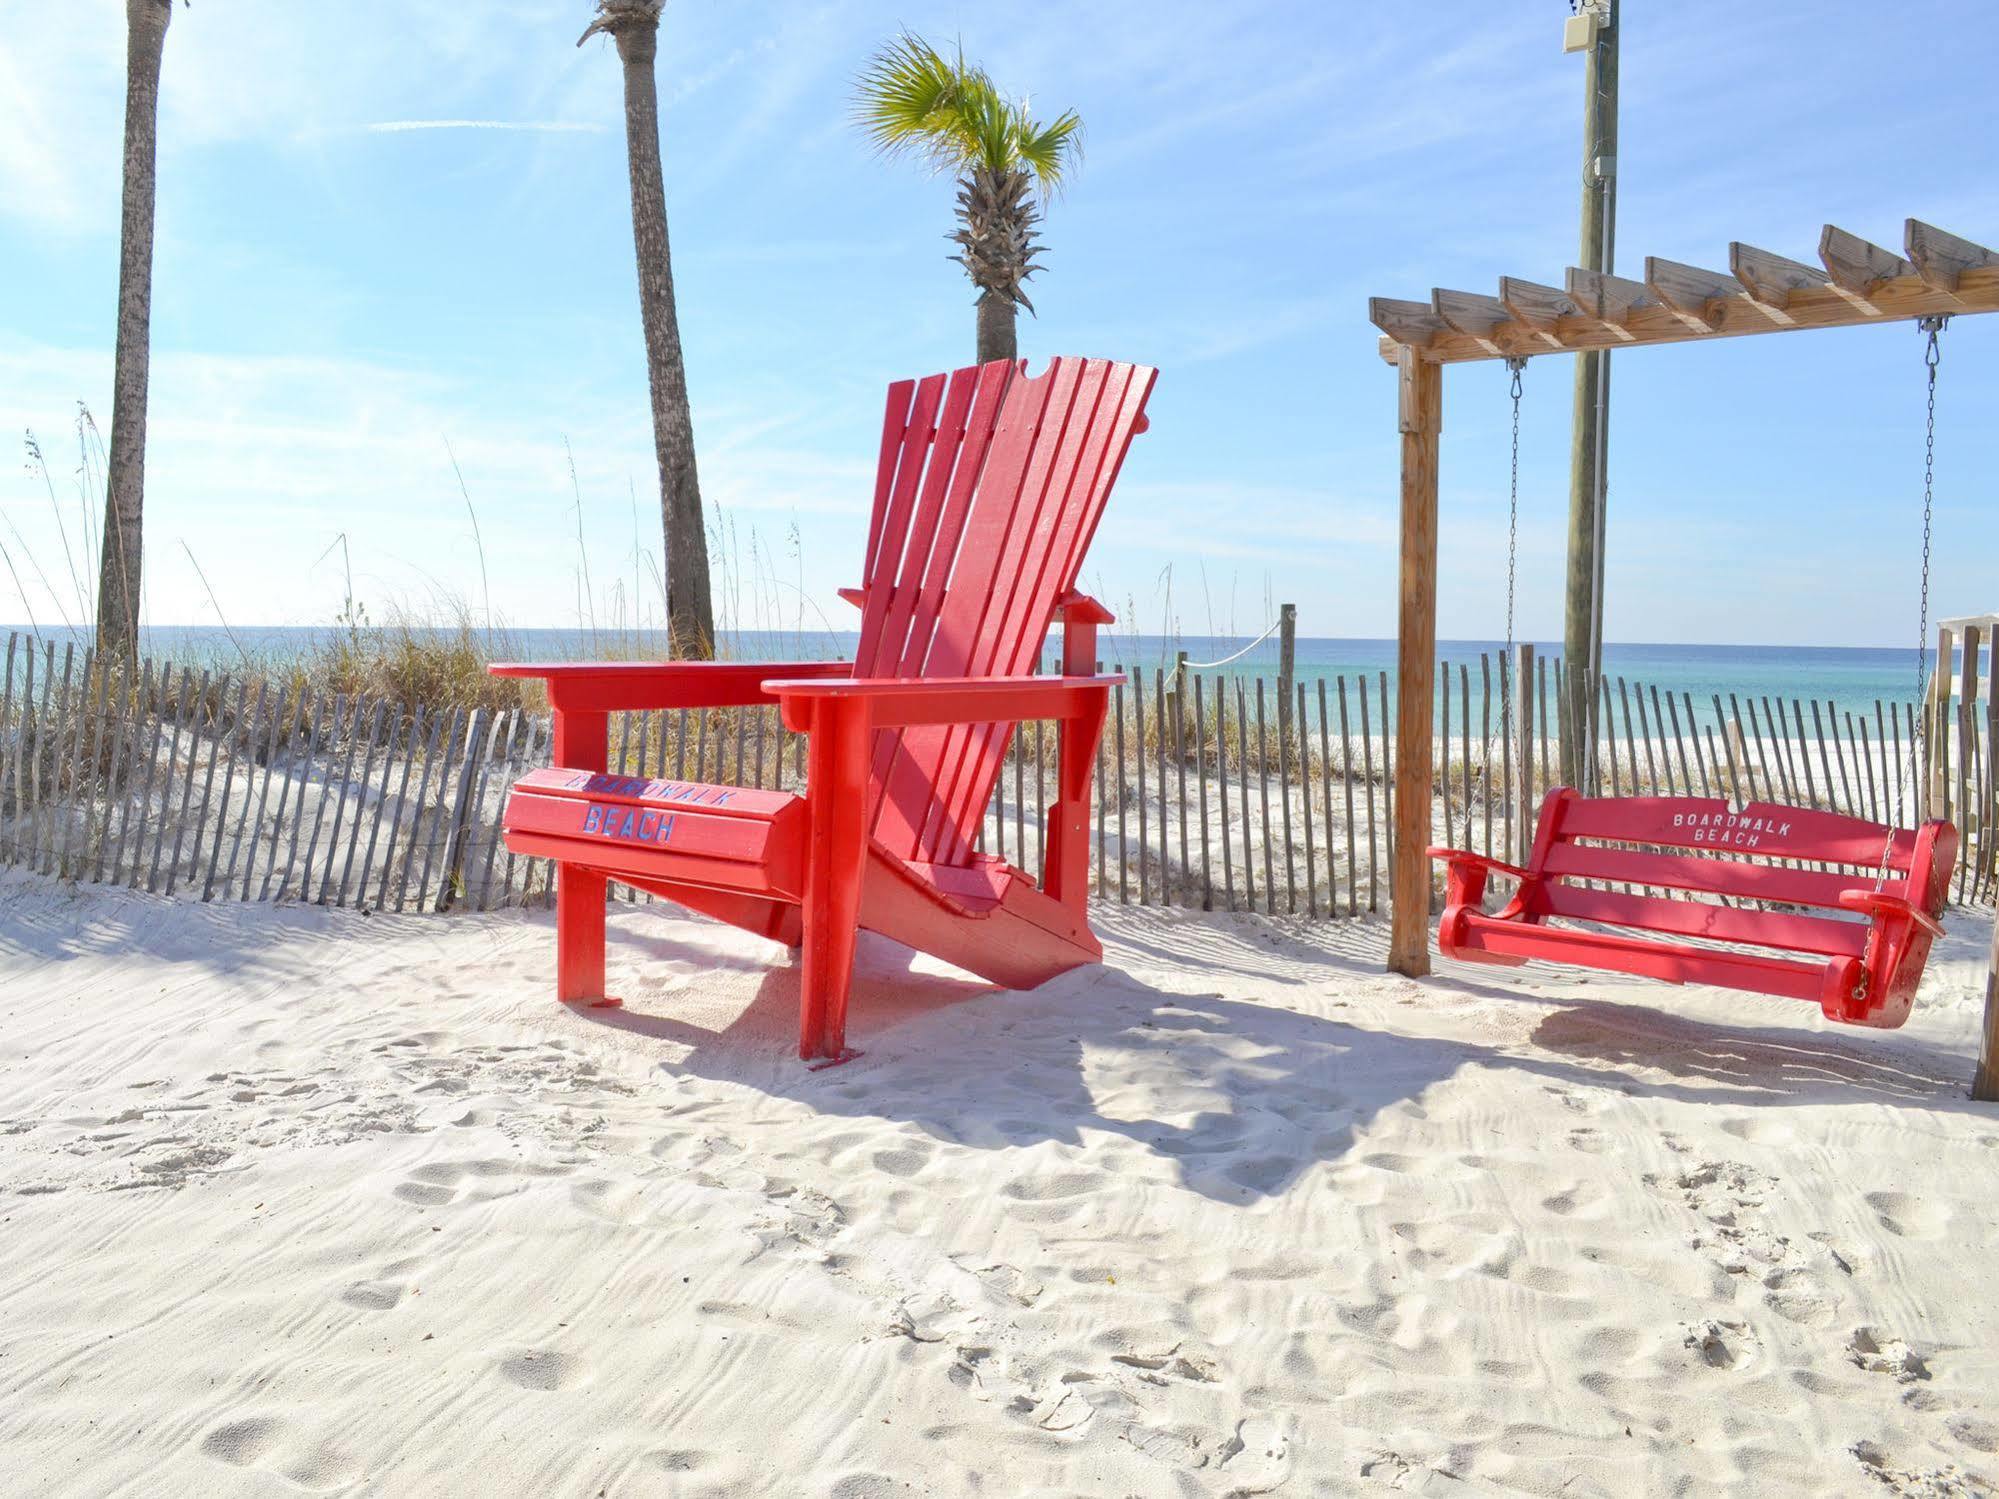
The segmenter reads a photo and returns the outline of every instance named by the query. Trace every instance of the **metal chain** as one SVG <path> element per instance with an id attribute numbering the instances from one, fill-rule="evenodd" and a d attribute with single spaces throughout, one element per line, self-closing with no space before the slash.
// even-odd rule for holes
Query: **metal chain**
<path id="1" fill-rule="evenodd" d="M 1940 359 L 1939 336 L 1948 323 L 1948 315 L 1930 315 L 1920 319 L 1918 325 L 1927 337 L 1924 355 L 1927 379 L 1927 393 L 1919 629 L 1915 657 L 1917 701 L 1922 701 L 1925 682 L 1924 664 L 1927 647 L 1932 539 L 1937 382 Z M 1927 717 L 1925 721 L 1919 732 L 1927 733 Z"/>
<path id="2" fill-rule="evenodd" d="M 1511 667 L 1514 652 L 1517 563 L 1517 531 L 1520 454 L 1520 434 L 1523 373 L 1527 363 L 1526 356 L 1508 356 L 1504 365 L 1510 374 L 1511 428 L 1506 614 L 1505 665 Z M 1510 743 L 1512 692 L 1502 693 L 1502 738 Z"/>
<path id="3" fill-rule="evenodd" d="M 1929 715 L 1926 665 L 1933 531 L 1935 438 L 1937 382 L 1940 359 L 1939 335 L 1949 323 L 1948 314 L 1919 317 L 1917 326 L 1925 335 L 1926 409 L 1922 539 L 1919 602 L 1919 623 L 1914 656 L 1914 712 L 1909 757 L 1896 776 L 1893 823 L 1884 842 L 1876 888 L 1884 886 L 1890 874 L 1894 838 L 1903 821 L 1910 777 L 1923 774 L 1928 767 Z M 1938 670 L 1948 670 L 1941 661 Z"/>

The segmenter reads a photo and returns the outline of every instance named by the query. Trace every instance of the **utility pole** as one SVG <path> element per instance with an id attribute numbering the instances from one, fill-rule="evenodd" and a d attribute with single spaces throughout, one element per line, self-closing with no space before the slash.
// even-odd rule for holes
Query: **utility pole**
<path id="1" fill-rule="evenodd" d="M 1597 727 L 1601 669 L 1610 357 L 1608 350 L 1578 353 L 1575 367 L 1564 642 L 1565 671 L 1571 696 L 1570 723 L 1578 728 L 1562 746 L 1563 774 L 1568 784 L 1595 791 Z M 1609 274 L 1614 268 L 1619 22 L 1619 0 L 1570 0 L 1575 11 L 1565 27 L 1565 50 L 1586 52 L 1580 251 L 1578 265 Z"/>

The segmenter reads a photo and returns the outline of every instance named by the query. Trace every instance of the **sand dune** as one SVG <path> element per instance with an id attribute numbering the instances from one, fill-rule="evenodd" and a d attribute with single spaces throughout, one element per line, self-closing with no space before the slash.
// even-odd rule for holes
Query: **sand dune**
<path id="1" fill-rule="evenodd" d="M 1449 969 L 1424 985 L 1380 973 L 1383 928 L 1111 910 L 1106 965 L 1027 995 L 995 995 L 880 942 L 863 944 L 850 1065 L 811 1073 L 790 1056 L 797 973 L 758 941 L 654 907 L 617 912 L 612 966 L 626 1010 L 565 1013 L 546 1000 L 551 931 L 544 915 L 443 920 L 178 903 L 6 879 L 0 899 L 0 1488 L 27 1494 L 1073 1495 L 1426 1494 L 1982 1494 L 1999 1474 L 1999 1113 L 1966 1099 L 1986 929 L 1962 915 L 1904 1032 L 1832 1031 L 1806 1006 L 1553 972 Z"/>

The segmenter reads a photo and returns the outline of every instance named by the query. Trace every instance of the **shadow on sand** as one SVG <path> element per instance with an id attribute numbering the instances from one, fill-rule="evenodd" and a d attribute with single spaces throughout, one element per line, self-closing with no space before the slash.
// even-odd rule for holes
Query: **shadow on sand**
<path id="1" fill-rule="evenodd" d="M 1118 913 L 1106 926 L 1107 965 L 1066 975 L 1030 994 L 1004 993 L 960 977 L 911 969 L 908 952 L 881 939 L 865 939 L 857 968 L 852 1033 L 865 1054 L 844 1066 L 811 1072 L 793 1058 L 799 970 L 774 948 L 749 1004 L 719 1030 L 639 1007 L 583 1012 L 590 1022 L 686 1048 L 662 1068 L 751 1086 L 830 1116 L 906 1120 L 939 1139 L 990 1150 L 1080 1141 L 1088 1130 L 1122 1135 L 1173 1161 L 1186 1187 L 1234 1203 L 1280 1194 L 1312 1164 L 1343 1158 L 1369 1120 L 1469 1067 L 1505 1068 L 1559 1086 L 1734 1108 L 1882 1104 L 1989 1113 L 1966 1098 L 1969 1060 L 1914 1037 L 1716 1024 L 1633 1003 L 1527 993 L 1480 981 L 1479 971 L 1454 964 L 1426 983 L 1384 977 L 1379 927 L 1200 921 L 1150 912 L 1142 921 Z M 1369 1012 L 1434 993 L 1453 1004 L 1466 996 L 1553 1008 L 1521 1043 L 1497 1046 L 1359 1023 L 1322 1012 L 1343 1007 L 1342 989 L 1365 979 Z M 1183 974 L 1191 983 L 1214 971 L 1252 979 L 1268 992 L 1250 1000 L 1174 990 L 1135 977 L 1129 967 Z M 1196 1106 L 1166 1118 L 1142 1117 L 1166 1097 Z M 686 953 L 655 938 L 646 959 Z M 1314 1014 L 1292 1007 L 1310 992 Z"/>

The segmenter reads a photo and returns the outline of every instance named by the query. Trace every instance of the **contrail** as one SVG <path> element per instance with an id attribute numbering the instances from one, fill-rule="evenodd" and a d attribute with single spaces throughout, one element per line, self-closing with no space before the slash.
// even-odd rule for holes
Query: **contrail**
<path id="1" fill-rule="evenodd" d="M 369 123 L 362 127 L 367 133 L 395 133 L 415 131 L 469 129 L 553 133 L 601 133 L 605 127 L 599 123 L 556 121 L 515 121 L 460 119 L 436 119 L 432 120 L 398 120 Z"/>

